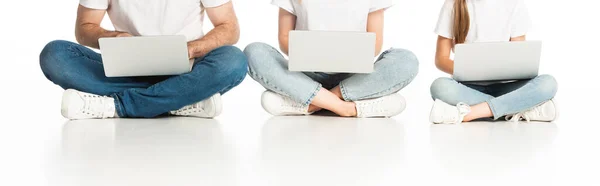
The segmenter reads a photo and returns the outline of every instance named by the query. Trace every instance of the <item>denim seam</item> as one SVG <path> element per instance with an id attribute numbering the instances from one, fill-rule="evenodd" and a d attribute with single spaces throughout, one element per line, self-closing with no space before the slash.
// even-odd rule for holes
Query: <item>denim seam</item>
<path id="1" fill-rule="evenodd" d="M 286 92 L 282 90 L 278 87 L 277 86 L 270 83 L 263 77 L 259 75 L 252 70 L 250 70 L 251 76 L 252 77 L 256 79 L 257 77 L 259 80 L 259 81 L 279 91 L 284 93 Z M 302 103 L 305 106 L 310 104 L 316 95 L 316 94 L 320 89 L 322 84 L 318 83 L 317 82 L 317 86 L 316 90 L 310 95 L 308 100 Z M 284 96 L 291 97 L 290 95 L 284 94 Z M 269 89 L 268 87 L 267 89 Z"/>
<path id="2" fill-rule="evenodd" d="M 413 81 L 417 73 L 415 73 L 409 76 L 411 77 L 406 80 L 401 82 L 400 82 L 385 90 L 374 93 L 369 95 L 363 96 L 353 101 L 364 99 L 366 97 L 370 97 L 393 89 L 397 87 L 402 87 L 399 85 L 406 86 L 411 82 Z M 344 84 L 343 80 L 340 84 L 340 88 L 342 91 L 343 96 L 345 100 L 353 100 L 351 99 L 347 99 L 348 96 L 347 93 L 343 85 Z"/>
<path id="3" fill-rule="evenodd" d="M 349 97 L 347 92 L 345 88 L 343 87 L 345 87 L 343 81 L 341 81 L 339 87 L 340 85 L 340 91 L 341 89 L 342 96 L 345 101 L 351 101 L 347 98 Z"/>
<path id="4" fill-rule="evenodd" d="M 116 93 L 112 94 L 111 97 L 113 97 L 116 110 L 116 112 L 119 116 L 120 117 L 124 117 L 122 118 L 126 117 L 126 115 L 124 111 L 124 109 L 122 105 L 121 99 L 118 97 Z"/>
<path id="5" fill-rule="evenodd" d="M 310 105 L 310 102 L 311 104 L 313 100 L 316 96 L 316 95 L 321 88 L 321 87 L 322 86 L 318 85 L 315 90 L 309 98 L 304 104 L 304 106 Z"/>
<path id="6" fill-rule="evenodd" d="M 493 102 L 492 104 L 492 100 L 487 100 L 489 101 L 485 101 L 487 102 L 494 117 L 494 120 L 496 120 L 500 118 L 501 117 L 503 116 L 499 116 L 495 108 Z"/>
<path id="7" fill-rule="evenodd" d="M 406 86 L 411 82 L 412 82 L 418 73 L 418 71 L 417 69 L 417 73 L 411 74 L 409 78 L 407 80 L 400 82 L 385 90 L 358 98 L 356 98 L 356 100 L 360 100 L 366 98 L 364 97 L 369 97 L 388 91 L 397 87 L 400 87 L 400 85 Z M 344 81 L 343 80 L 340 84 L 340 90 L 341 88 L 342 95 L 346 101 L 353 100 L 347 98 L 351 96 L 349 96 L 343 85 L 344 83 Z M 385 59 L 385 55 L 391 52 L 391 50 L 394 50 L 393 46 L 392 48 L 389 49 L 383 52 L 380 56 L 377 61 L 382 60 L 384 57 Z"/>
<path id="8" fill-rule="evenodd" d="M 231 89 L 235 87 L 234 85 L 238 85 L 245 79 L 245 75 L 239 78 L 237 79 L 239 80 L 234 81 L 234 83 L 229 85 L 222 89 L 217 93 L 219 93 L 227 89 Z"/>
<path id="9" fill-rule="evenodd" d="M 521 111 L 514 113 L 507 113 L 506 115 L 519 113 L 525 111 L 529 109 L 534 108 L 541 105 L 546 102 L 554 98 L 554 95 L 553 97 L 547 100 L 543 101 L 542 102 L 535 105 L 529 108 L 522 111 Z M 495 116 L 497 115 L 495 109 L 493 107 L 491 101 L 493 100 L 488 100 L 490 101 L 487 101 L 491 109 L 495 119 L 499 119 L 501 117 L 503 116 Z M 539 89 L 539 86 L 534 86 L 534 88 Z M 512 90 L 515 91 L 517 90 Z"/>
<path id="10" fill-rule="evenodd" d="M 275 85 L 274 85 L 270 83 L 264 78 L 261 76 L 257 74 L 252 71 L 250 71 L 252 75 L 253 79 L 255 77 L 259 79 L 260 82 L 265 84 L 271 87 L 273 87 L 273 89 L 275 89 L 281 92 L 285 92 L 283 91 Z M 284 95 L 287 96 L 289 97 L 289 95 Z"/>

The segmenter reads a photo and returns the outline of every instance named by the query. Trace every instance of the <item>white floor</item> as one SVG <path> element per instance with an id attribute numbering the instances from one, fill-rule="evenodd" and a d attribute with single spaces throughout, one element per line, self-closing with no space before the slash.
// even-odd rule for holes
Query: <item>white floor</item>
<path id="1" fill-rule="evenodd" d="M 544 123 L 478 122 L 459 125 L 433 125 L 404 123 L 395 119 L 355 119 L 312 116 L 308 117 L 273 117 L 262 123 L 245 122 L 241 123 L 227 123 L 222 121 L 190 118 L 87 120 L 46 124 L 57 126 L 53 130 L 40 132 L 39 129 L 30 128 L 31 133 L 44 134 L 47 141 L 27 135 L 26 130 L 16 131 L 18 146 L 13 146 L 12 154 L 2 160 L 9 166 L 16 165 L 1 182 L 29 185 L 82 186 L 138 186 L 189 185 L 232 186 L 237 185 L 286 186 L 379 185 L 383 186 L 402 185 L 566 185 L 592 184 L 597 173 L 598 159 L 597 143 L 600 138 L 595 135 L 567 138 L 563 137 L 561 126 L 569 123 Z M 240 125 L 248 125 L 238 130 L 230 130 Z"/>
<path id="2" fill-rule="evenodd" d="M 31 1 L 6 1 L 0 8 L 0 61 L 0 186 L 262 186 L 368 186 L 431 185 L 441 186 L 538 185 L 600 185 L 600 124 L 598 117 L 597 48 L 592 45 L 600 42 L 598 24 L 590 24 L 589 18 L 598 17 L 597 1 L 559 1 L 527 0 L 535 27 L 527 39 L 545 41 L 540 73 L 554 75 L 559 83 L 558 98 L 561 118 L 553 123 L 472 123 L 461 125 L 432 125 L 426 121 L 432 103 L 428 87 L 436 78 L 444 76 L 434 65 L 435 41 L 437 37 L 433 32 L 443 0 L 427 1 L 401 1 L 386 12 L 386 47 L 407 48 L 416 53 L 420 61 L 420 73 L 411 84 L 401 91 L 408 101 L 407 111 L 392 119 L 352 119 L 313 117 L 293 118 L 272 118 L 260 108 L 260 94 L 265 89 L 248 76 L 242 84 L 223 96 L 224 114 L 215 120 L 183 118 L 140 120 L 96 120 L 68 122 L 59 115 L 62 89 L 48 81 L 39 68 L 39 53 L 47 42 L 57 39 L 76 41 L 73 33 L 77 0 L 59 1 L 35 0 Z M 243 48 L 251 42 L 262 41 L 277 46 L 276 8 L 266 1 L 234 0 L 242 29 L 241 39 L 237 46 Z M 111 30 L 111 22 L 105 21 L 102 26 Z"/>

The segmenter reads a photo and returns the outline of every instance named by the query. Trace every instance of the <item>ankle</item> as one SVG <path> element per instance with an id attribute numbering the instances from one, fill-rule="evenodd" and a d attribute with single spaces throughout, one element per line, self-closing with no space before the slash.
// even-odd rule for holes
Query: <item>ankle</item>
<path id="1" fill-rule="evenodd" d="M 343 117 L 356 117 L 357 115 L 356 104 L 353 102 L 345 102 L 339 106 L 340 110 L 336 111 L 337 114 Z"/>
<path id="2" fill-rule="evenodd" d="M 308 111 L 310 113 L 316 112 L 321 110 L 323 109 L 319 107 L 311 104 L 310 106 L 309 104 Z"/>

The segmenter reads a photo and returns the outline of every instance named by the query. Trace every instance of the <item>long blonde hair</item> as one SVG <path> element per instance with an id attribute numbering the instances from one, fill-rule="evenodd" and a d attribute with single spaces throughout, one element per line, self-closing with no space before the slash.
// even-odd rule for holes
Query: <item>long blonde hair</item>
<path id="1" fill-rule="evenodd" d="M 470 25 L 470 18 L 468 10 L 467 2 L 466 1 L 468 0 L 455 0 L 454 7 L 454 14 L 453 33 L 454 43 L 456 44 L 460 44 L 465 42 L 469 31 Z"/>

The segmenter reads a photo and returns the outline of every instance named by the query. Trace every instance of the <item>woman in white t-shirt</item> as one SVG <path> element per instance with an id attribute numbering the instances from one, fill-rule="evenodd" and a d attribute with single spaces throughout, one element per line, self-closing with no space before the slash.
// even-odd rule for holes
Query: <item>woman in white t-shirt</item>
<path id="1" fill-rule="evenodd" d="M 490 84 L 458 82 L 450 78 L 440 78 L 434 81 L 431 87 L 432 97 L 436 100 L 432 109 L 430 119 L 434 123 L 457 123 L 470 121 L 483 118 L 491 118 L 498 119 L 506 116 L 507 119 L 534 121 L 553 121 L 557 115 L 557 110 L 553 99 L 557 90 L 557 82 L 551 75 L 541 75 L 530 80 L 522 80 Z M 450 57 L 451 51 L 455 44 L 479 42 L 524 41 L 527 32 L 531 25 L 527 9 L 523 0 L 504 0 L 500 1 L 486 0 L 447 0 L 442 8 L 437 26 L 435 31 L 438 35 L 436 58 L 436 65 L 440 70 L 449 74 L 453 74 L 454 61 Z"/>
<path id="2" fill-rule="evenodd" d="M 249 75 L 268 89 L 262 96 L 262 104 L 266 111 L 274 115 L 308 115 L 316 111 L 323 109 L 329 110 L 341 116 L 350 117 L 390 117 L 401 113 L 405 107 L 405 99 L 396 93 L 409 84 L 418 73 L 418 60 L 412 52 L 402 49 L 392 49 L 382 52 L 375 64 L 375 71 L 370 74 L 332 74 L 317 72 L 292 72 L 288 70 L 288 62 L 285 58 L 276 48 L 264 43 L 254 43 L 247 46 L 244 52 L 248 57 L 250 70 Z M 377 34 L 376 54 L 381 51 L 383 40 L 384 10 L 393 5 L 393 0 L 273 0 L 272 4 L 279 7 L 279 47 L 285 55 L 288 51 L 288 33 L 292 30 L 344 31 L 367 32 L 372 32 Z"/>

